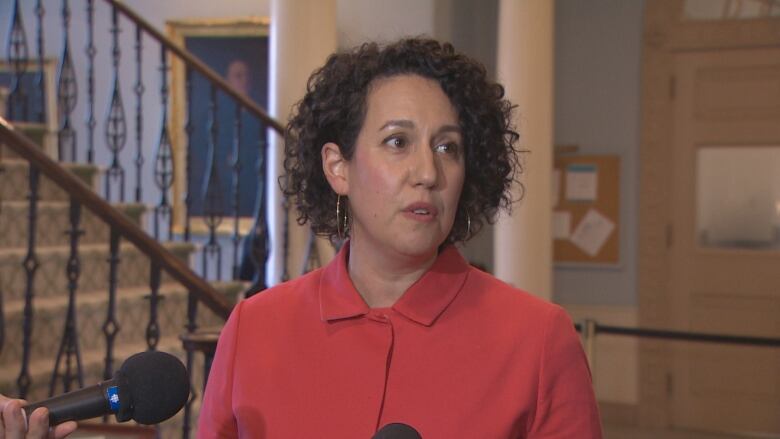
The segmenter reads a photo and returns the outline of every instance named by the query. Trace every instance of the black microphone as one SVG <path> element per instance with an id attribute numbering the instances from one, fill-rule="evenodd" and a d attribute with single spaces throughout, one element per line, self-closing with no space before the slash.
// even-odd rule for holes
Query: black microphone
<path id="1" fill-rule="evenodd" d="M 114 413 L 118 422 L 124 422 L 132 419 L 141 424 L 151 425 L 164 421 L 178 412 L 185 404 L 189 396 L 190 387 L 186 369 L 179 359 L 172 355 L 157 351 L 148 351 L 132 355 L 124 362 L 113 378 L 93 386 L 74 391 L 23 407 L 28 418 L 36 408 L 47 407 L 49 411 L 49 424 L 54 425 L 69 421 L 83 420 Z"/>
<path id="2" fill-rule="evenodd" d="M 401 423 L 391 423 L 393 424 L 388 424 L 383 427 L 374 435 L 372 439 L 422 439 L 419 433 L 411 426 Z"/>

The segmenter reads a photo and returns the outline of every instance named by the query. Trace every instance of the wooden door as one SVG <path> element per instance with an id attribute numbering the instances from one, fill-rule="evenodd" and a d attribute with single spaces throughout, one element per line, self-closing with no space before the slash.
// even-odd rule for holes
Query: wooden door
<path id="1" fill-rule="evenodd" d="M 697 51 L 680 51 L 674 54 L 672 156 L 670 260 L 670 320 L 676 328 L 730 334 L 780 337 L 780 48 Z M 718 431 L 780 433 L 780 349 L 684 343 L 674 343 L 672 348 L 671 405 L 670 422 L 677 427 Z"/>

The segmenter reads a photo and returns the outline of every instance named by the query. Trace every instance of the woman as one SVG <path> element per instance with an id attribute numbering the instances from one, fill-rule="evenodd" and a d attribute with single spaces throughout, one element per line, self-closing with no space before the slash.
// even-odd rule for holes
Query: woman
<path id="1" fill-rule="evenodd" d="M 423 438 L 594 438 L 602 435 L 587 364 L 570 320 L 560 308 L 524 293 L 468 265 L 454 245 L 471 237 L 502 208 L 510 205 L 509 187 L 515 177 L 517 134 L 510 127 L 511 107 L 500 86 L 487 80 L 483 66 L 432 40 L 408 39 L 383 47 L 368 43 L 349 53 L 334 54 L 309 80 L 307 92 L 287 128 L 285 193 L 295 197 L 302 224 L 309 222 L 316 233 L 348 239 L 332 263 L 293 281 L 276 286 L 237 305 L 221 335 L 199 417 L 199 437 L 338 438 L 368 439 L 383 425 L 398 422 L 415 427 Z"/>

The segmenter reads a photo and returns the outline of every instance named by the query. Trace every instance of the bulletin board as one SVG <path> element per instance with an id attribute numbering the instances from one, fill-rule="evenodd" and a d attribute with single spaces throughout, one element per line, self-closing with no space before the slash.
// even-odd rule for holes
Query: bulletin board
<path id="1" fill-rule="evenodd" d="M 552 193 L 553 193 L 553 242 L 554 260 L 557 263 L 617 265 L 619 261 L 619 210 L 620 157 L 615 155 L 556 155 L 554 162 Z"/>

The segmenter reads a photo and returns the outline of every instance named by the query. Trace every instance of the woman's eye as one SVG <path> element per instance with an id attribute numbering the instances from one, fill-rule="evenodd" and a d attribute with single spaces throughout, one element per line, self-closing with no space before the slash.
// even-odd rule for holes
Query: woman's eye
<path id="1" fill-rule="evenodd" d="M 404 148 L 407 144 L 407 143 L 406 139 L 400 136 L 394 136 L 387 139 L 386 139 L 384 143 L 394 148 Z"/>
<path id="2" fill-rule="evenodd" d="M 443 143 L 436 145 L 434 149 L 436 152 L 454 154 L 458 152 L 458 146 L 456 143 L 452 142 L 447 142 L 449 143 Z"/>

